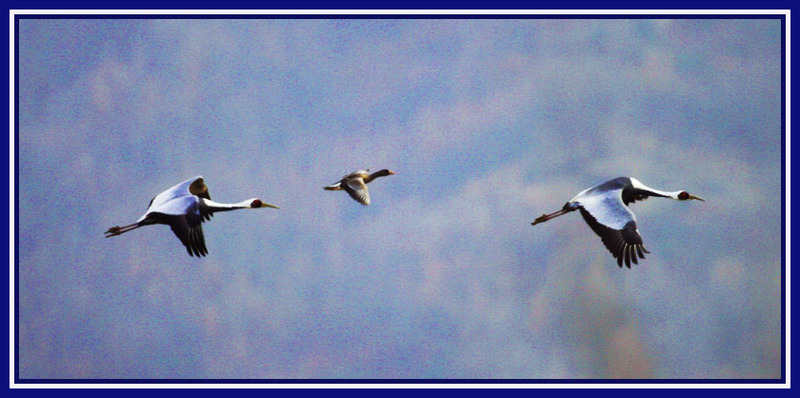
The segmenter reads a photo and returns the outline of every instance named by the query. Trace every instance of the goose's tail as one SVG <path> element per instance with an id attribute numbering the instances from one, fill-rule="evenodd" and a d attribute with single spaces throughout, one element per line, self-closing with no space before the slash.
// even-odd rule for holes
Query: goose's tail
<path id="1" fill-rule="evenodd" d="M 323 189 L 325 190 L 329 190 L 333 191 L 338 190 L 342 190 L 341 183 L 342 182 L 338 182 L 324 187 Z"/>

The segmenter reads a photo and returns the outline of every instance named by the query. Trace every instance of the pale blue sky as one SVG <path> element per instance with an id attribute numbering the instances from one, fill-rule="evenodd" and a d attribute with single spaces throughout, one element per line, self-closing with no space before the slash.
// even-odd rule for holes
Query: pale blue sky
<path id="1" fill-rule="evenodd" d="M 23 19 L 19 21 L 19 231 L 19 376 L 25 378 L 463 378 L 776 378 L 781 376 L 781 25 L 778 19 L 264 19 Z M 655 189 L 691 191 L 707 200 L 687 204 L 657 198 L 633 205 L 650 256 L 633 269 L 621 269 L 577 213 L 532 228 L 533 218 L 557 209 L 583 189 L 616 176 L 633 176 Z M 257 196 L 282 208 L 221 213 L 203 226 L 210 255 L 192 259 L 167 226 L 149 226 L 109 240 L 102 237 L 107 227 L 135 222 L 155 194 L 194 175 L 204 175 L 214 200 L 233 202 Z M 349 171 L 390 168 L 398 174 L 371 183 L 372 206 L 362 207 L 342 193 L 321 190 Z"/>

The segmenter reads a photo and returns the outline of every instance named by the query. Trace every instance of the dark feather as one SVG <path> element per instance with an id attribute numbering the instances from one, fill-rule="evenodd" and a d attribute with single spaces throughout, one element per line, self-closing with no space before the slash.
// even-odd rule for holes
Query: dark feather
<path id="1" fill-rule="evenodd" d="M 650 253 L 644 248 L 641 236 L 640 236 L 636 229 L 636 223 L 633 221 L 628 222 L 622 230 L 616 230 L 599 223 L 588 211 L 581 207 L 580 212 L 584 219 L 594 232 L 599 236 L 606 247 L 617 260 L 620 267 L 625 263 L 626 267 L 630 268 L 630 263 L 638 264 L 637 258 L 645 259 L 643 252 Z"/>
<path id="2" fill-rule="evenodd" d="M 207 186 L 204 182 L 203 178 L 198 178 L 190 184 L 189 189 L 189 193 L 196 196 L 210 200 L 211 198 Z M 214 215 L 210 212 L 204 211 L 201 208 L 201 215 L 204 220 L 208 221 Z"/>
<path id="3" fill-rule="evenodd" d="M 203 217 L 196 213 L 190 212 L 183 216 L 175 216 L 173 220 L 170 224 L 172 230 L 186 248 L 190 256 L 205 256 L 208 252 L 205 243 L 202 227 Z"/>

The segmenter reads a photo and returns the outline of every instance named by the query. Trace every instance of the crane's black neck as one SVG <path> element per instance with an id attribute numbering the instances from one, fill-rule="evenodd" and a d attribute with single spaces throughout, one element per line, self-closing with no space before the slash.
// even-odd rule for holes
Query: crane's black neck
<path id="1" fill-rule="evenodd" d="M 669 196 L 656 192 L 648 190 L 630 187 L 623 190 L 621 194 L 623 202 L 627 205 L 635 202 L 644 200 L 650 197 L 669 197 Z"/>

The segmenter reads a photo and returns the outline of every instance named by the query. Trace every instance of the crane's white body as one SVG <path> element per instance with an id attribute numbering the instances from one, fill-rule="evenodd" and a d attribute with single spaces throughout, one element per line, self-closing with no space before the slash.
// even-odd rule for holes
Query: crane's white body
<path id="1" fill-rule="evenodd" d="M 211 200 L 202 176 L 196 176 L 173 186 L 155 196 L 151 201 L 146 212 L 135 223 L 121 227 L 117 226 L 106 231 L 106 237 L 116 236 L 142 226 L 154 224 L 167 224 L 186 247 L 190 255 L 204 256 L 208 253 L 205 245 L 201 222 L 209 220 L 213 213 L 247 208 L 278 207 L 261 201 L 255 198 L 232 204 L 220 203 Z"/>
<path id="2" fill-rule="evenodd" d="M 620 230 L 630 221 L 636 221 L 635 215 L 623 202 L 621 198 L 621 189 L 601 194 L 593 194 L 593 192 L 585 191 L 568 202 L 578 207 L 582 207 L 593 216 L 600 223 L 610 228 Z"/>
<path id="3" fill-rule="evenodd" d="M 629 268 L 631 260 L 636 265 L 637 258 L 644 258 L 644 253 L 649 253 L 644 246 L 637 227 L 635 214 L 627 207 L 630 203 L 647 199 L 649 197 L 665 197 L 677 200 L 702 199 L 683 191 L 661 191 L 646 186 L 636 179 L 627 177 L 620 177 L 584 190 L 568 201 L 561 210 L 537 218 L 532 224 L 534 225 L 578 209 L 586 221 L 607 247 L 622 266 L 623 260 Z"/>
<path id="4" fill-rule="evenodd" d="M 612 180 L 587 189 L 578 194 L 567 202 L 577 206 L 582 207 L 593 216 L 599 223 L 611 228 L 620 230 L 629 222 L 636 221 L 636 217 L 623 200 L 623 190 L 629 188 L 650 193 L 638 200 L 642 200 L 649 196 L 658 196 L 678 199 L 678 194 L 683 191 L 666 192 L 654 189 L 646 186 L 636 179 L 631 177 L 629 186 L 618 179 Z"/>

